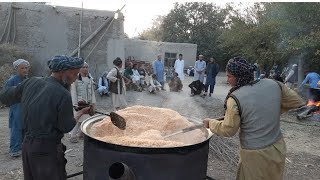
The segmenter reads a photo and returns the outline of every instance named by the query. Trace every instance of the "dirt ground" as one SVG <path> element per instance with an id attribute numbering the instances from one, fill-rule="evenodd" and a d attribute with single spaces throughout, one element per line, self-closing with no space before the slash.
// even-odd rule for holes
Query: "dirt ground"
<path id="1" fill-rule="evenodd" d="M 289 180 L 302 180 L 300 179 L 312 180 L 320 179 L 320 122 L 311 122 L 307 121 L 299 122 L 293 115 L 285 114 L 281 118 L 281 128 L 284 135 L 288 151 L 286 165 L 286 170 L 284 179 Z M 217 78 L 217 83 L 215 89 L 214 96 L 204 98 L 197 96 L 193 97 L 189 97 L 190 92 L 187 85 L 192 81 L 192 77 L 187 77 L 184 81 L 184 87 L 182 92 L 177 93 L 166 91 L 162 91 L 155 95 L 147 93 L 146 91 L 141 92 L 127 91 L 127 98 L 129 106 L 138 104 L 149 106 L 164 107 L 173 109 L 185 116 L 190 118 L 199 119 L 207 117 L 217 117 L 223 115 L 223 101 L 230 87 L 226 86 L 226 79 L 225 74 L 221 73 Z M 14 180 L 23 179 L 22 163 L 21 158 L 11 158 L 8 153 L 9 147 L 8 109 L 8 108 L 0 109 L 0 180 Z M 236 166 L 231 164 L 221 156 L 221 152 L 210 150 L 208 164 L 208 168 L 207 175 L 215 179 L 235 179 L 236 170 Z M 66 134 L 63 141 L 69 151 L 66 155 L 68 161 L 66 169 L 68 174 L 72 174 L 82 170 L 83 152 L 83 141 L 76 144 L 69 143 L 69 135 Z M 222 142 L 230 149 L 229 153 L 234 152 L 231 157 L 236 157 L 238 150 L 238 137 L 225 138 L 213 136 L 210 143 L 216 147 L 220 145 L 218 142 Z M 110 96 L 101 98 L 97 96 L 98 101 L 97 105 L 99 110 L 108 112 L 112 109 Z M 69 179 L 77 180 L 81 180 L 83 176 L 79 176 Z M 227 149 L 220 148 L 223 154 L 228 154 Z"/>

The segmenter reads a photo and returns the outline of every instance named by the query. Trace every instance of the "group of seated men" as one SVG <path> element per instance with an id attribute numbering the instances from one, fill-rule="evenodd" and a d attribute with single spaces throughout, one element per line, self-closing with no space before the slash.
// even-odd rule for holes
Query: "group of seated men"
<path id="1" fill-rule="evenodd" d="M 152 70 L 148 64 L 140 64 L 138 68 L 138 64 L 134 64 L 131 62 L 129 62 L 124 72 L 124 76 L 129 79 L 130 79 L 131 83 L 130 82 L 129 88 L 129 90 L 131 85 L 132 89 L 141 92 L 145 88 L 151 93 L 155 93 L 156 91 L 160 91 L 160 89 L 164 89 L 161 84 L 161 83 L 157 81 L 157 78 L 155 74 L 152 74 Z M 181 91 L 183 86 L 181 81 L 179 78 L 177 73 L 174 73 L 172 78 L 171 79 L 168 84 L 170 89 L 170 91 L 176 92 Z"/>
<path id="2" fill-rule="evenodd" d="M 131 62 L 129 62 L 127 67 L 126 68 L 124 72 L 124 76 L 128 79 L 129 79 L 130 82 L 128 83 L 129 89 L 132 88 L 137 91 L 141 92 L 142 91 L 145 84 L 145 81 L 146 71 L 143 66 L 142 64 L 138 71 L 138 64 L 134 64 Z"/>
<path id="3" fill-rule="evenodd" d="M 152 71 L 148 64 L 140 64 L 138 68 L 138 64 L 134 64 L 131 62 L 129 62 L 126 67 L 123 74 L 126 82 L 127 89 L 132 89 L 136 91 L 141 92 L 146 88 L 150 93 L 155 93 L 156 91 L 160 91 L 160 89 L 163 89 L 162 85 L 158 82 L 155 74 L 152 74 Z M 104 72 L 102 76 L 99 78 L 98 83 L 98 92 L 101 97 L 104 96 L 109 96 L 108 89 L 108 81 L 106 77 L 108 72 Z M 175 92 L 181 91 L 183 86 L 181 81 L 179 78 L 177 73 L 173 73 L 173 77 L 171 79 L 168 84 L 170 89 L 170 91 Z"/>

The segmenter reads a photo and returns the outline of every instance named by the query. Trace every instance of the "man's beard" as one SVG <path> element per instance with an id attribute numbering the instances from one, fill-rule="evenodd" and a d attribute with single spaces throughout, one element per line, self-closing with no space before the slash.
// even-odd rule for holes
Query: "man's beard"
<path id="1" fill-rule="evenodd" d="M 63 77 L 62 80 L 63 87 L 65 87 L 69 92 L 71 88 L 71 84 L 67 82 L 69 82 L 69 81 L 68 77 Z"/>

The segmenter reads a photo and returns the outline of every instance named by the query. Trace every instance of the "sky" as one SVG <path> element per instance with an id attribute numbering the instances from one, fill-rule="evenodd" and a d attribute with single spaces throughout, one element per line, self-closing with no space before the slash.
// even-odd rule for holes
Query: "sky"
<path id="1" fill-rule="evenodd" d="M 151 27 L 153 20 L 157 18 L 157 16 L 162 15 L 168 14 L 173 7 L 175 2 L 179 2 L 180 3 L 193 1 L 195 0 L 66 0 L 50 0 L 42 2 L 48 2 L 48 4 L 60 6 L 81 7 L 82 3 L 84 8 L 89 9 L 95 9 L 104 10 L 115 11 L 119 9 L 124 5 L 126 5 L 122 11 L 125 17 L 124 24 L 124 31 L 130 38 L 138 36 L 142 31 L 147 29 Z M 225 0 L 220 1 L 208 0 L 205 1 L 201 0 L 197 0 L 197 2 L 211 2 L 217 5 L 222 6 L 229 2 L 240 3 L 238 2 L 247 3 L 254 2 L 254 0 Z M 280 0 L 283 1 L 291 2 L 286 0 Z M 24 2 L 27 0 L 23 0 Z"/>
<path id="2" fill-rule="evenodd" d="M 157 18 L 157 16 L 161 15 L 165 15 L 169 13 L 171 9 L 173 9 L 175 2 L 187 2 L 182 0 L 140 0 L 81 0 L 71 0 L 67 1 L 57 0 L 52 0 L 48 2 L 52 5 L 65 6 L 77 7 L 81 7 L 83 1 L 83 7 L 89 9 L 94 9 L 115 11 L 125 5 L 124 9 L 122 11 L 125 17 L 124 24 L 124 32 L 131 38 L 139 35 L 142 31 L 147 29 L 151 27 L 153 20 Z M 218 4 L 225 4 L 222 1 Z M 215 2 L 213 0 L 211 2 Z M 207 1 L 205 2 L 209 2 L 211 1 Z"/>
<path id="3" fill-rule="evenodd" d="M 71 0 L 67 1 L 55 0 L 51 0 L 49 3 L 52 5 L 66 6 L 77 7 L 81 7 L 83 1 L 83 7 L 89 9 L 95 9 L 104 10 L 115 11 L 125 5 L 124 9 L 122 11 L 125 17 L 124 24 L 124 30 L 126 34 L 130 37 L 138 36 L 139 32 L 141 32 L 151 26 L 154 19 L 159 15 L 164 15 L 168 13 L 173 8 L 174 2 L 169 0 L 157 1 L 135 0 L 82 0 L 84 1 L 78 0 Z"/>

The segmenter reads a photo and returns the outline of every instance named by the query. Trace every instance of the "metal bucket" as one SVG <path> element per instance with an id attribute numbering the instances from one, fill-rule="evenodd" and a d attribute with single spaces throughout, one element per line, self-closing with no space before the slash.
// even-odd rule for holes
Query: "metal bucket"
<path id="1" fill-rule="evenodd" d="M 207 138 L 203 141 L 196 144 L 179 147 L 156 148 L 134 147 L 125 146 L 108 143 L 96 139 L 90 135 L 90 129 L 94 123 L 102 120 L 106 116 L 102 115 L 98 115 L 87 119 L 81 125 L 81 131 L 85 134 L 84 143 L 84 161 L 83 166 L 84 176 L 83 174 L 84 180 L 103 180 L 107 179 L 140 180 L 197 180 L 206 179 L 207 166 L 209 146 L 209 141 L 212 135 L 212 133 L 207 128 Z"/>

